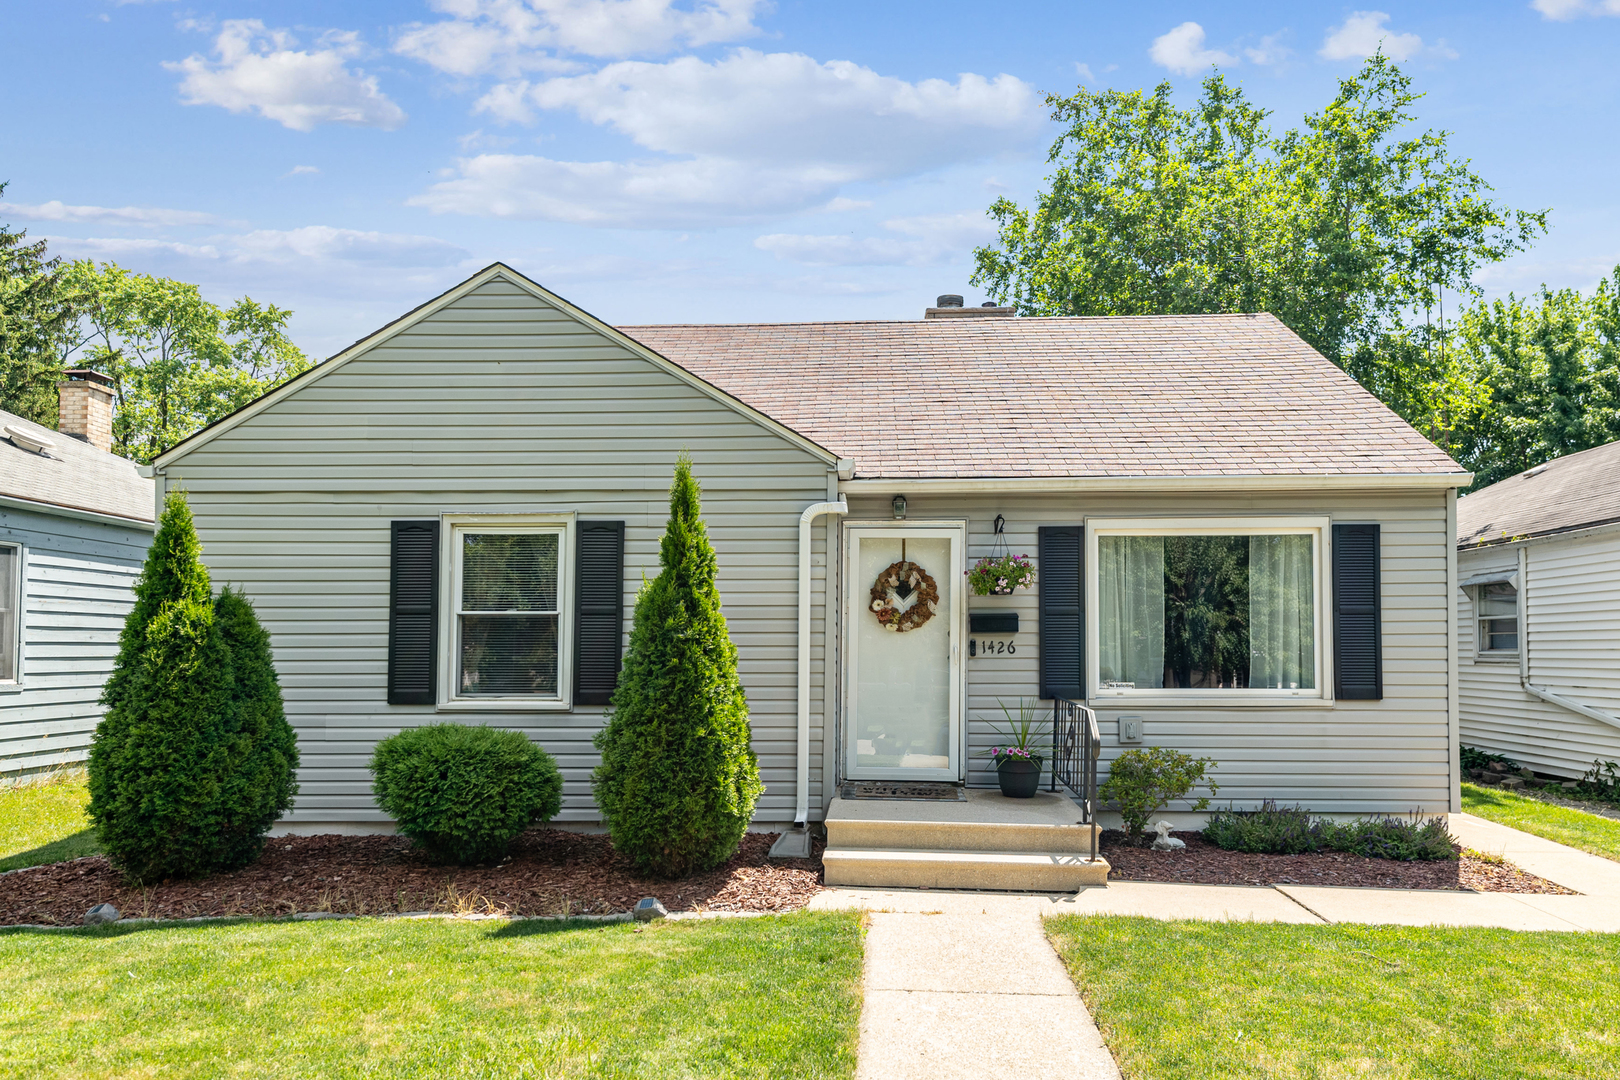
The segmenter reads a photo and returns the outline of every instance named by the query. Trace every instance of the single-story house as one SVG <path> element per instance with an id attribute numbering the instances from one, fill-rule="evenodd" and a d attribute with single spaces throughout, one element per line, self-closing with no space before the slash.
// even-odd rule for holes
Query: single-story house
<path id="1" fill-rule="evenodd" d="M 996 783 L 983 756 L 1020 698 L 1087 705 L 1099 719 L 1103 764 L 1129 746 L 1165 745 L 1218 760 L 1221 803 L 1276 799 L 1328 813 L 1444 811 L 1457 805 L 1455 496 L 1468 474 L 1270 315 L 1020 319 L 1008 308 L 935 307 L 918 320 L 754 325 L 609 326 L 502 264 L 493 265 L 157 458 L 159 488 L 187 490 L 213 581 L 245 589 L 269 630 L 302 764 L 289 831 L 387 831 L 365 768 L 377 740 L 406 727 L 450 719 L 524 730 L 557 757 L 566 781 L 562 822 L 598 823 L 588 778 L 639 583 L 655 572 L 675 457 L 692 455 L 766 788 L 755 817 L 760 828 L 820 819 L 845 780 Z M 965 571 L 1000 547 L 1036 559 L 1038 587 L 1012 596 L 969 596 Z M 899 563 L 930 609 L 878 582 Z"/>
<path id="2" fill-rule="evenodd" d="M 138 474 L 136 464 L 111 453 L 112 393 L 105 375 L 73 370 L 59 387 L 60 419 L 57 431 L 0 411 L 0 778 L 27 774 L 85 759 L 102 711 L 98 700 L 115 658 L 120 630 L 133 602 L 132 588 L 153 536 L 154 484 Z"/>
<path id="3" fill-rule="evenodd" d="M 1578 778 L 1597 761 L 1620 761 L 1620 442 L 1557 458 L 1465 496 L 1458 503 L 1460 666 L 1462 744 L 1504 754 L 1546 775 Z"/>

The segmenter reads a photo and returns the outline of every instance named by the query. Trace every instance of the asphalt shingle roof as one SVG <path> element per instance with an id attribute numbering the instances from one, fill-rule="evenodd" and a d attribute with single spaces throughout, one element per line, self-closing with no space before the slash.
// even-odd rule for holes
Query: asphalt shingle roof
<path id="1" fill-rule="evenodd" d="M 1271 315 L 1202 316 L 1011 318 L 781 324 L 623 326 L 619 330 L 744 402 L 843 457 L 853 458 L 861 477 L 946 478 L 1382 474 L 1460 473 L 1462 468 Z"/>
<path id="2" fill-rule="evenodd" d="M 1620 440 L 1599 447 L 1553 459 L 1541 467 L 1510 477 L 1460 498 L 1457 509 L 1459 546 L 1478 546 L 1513 538 L 1538 536 L 1620 521 Z"/>
<path id="3" fill-rule="evenodd" d="M 12 414 L 0 410 L 0 495 L 44 504 L 117 516 L 147 523 L 154 521 L 154 482 L 137 474 L 135 463 Z M 12 425 L 53 444 L 43 455 L 16 446 L 3 429 Z"/>

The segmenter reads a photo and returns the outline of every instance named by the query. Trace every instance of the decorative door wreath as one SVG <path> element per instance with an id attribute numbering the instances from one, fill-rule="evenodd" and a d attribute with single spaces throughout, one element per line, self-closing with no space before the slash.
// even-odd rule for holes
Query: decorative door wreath
<path id="1" fill-rule="evenodd" d="M 934 580 L 920 565 L 903 559 L 892 564 L 880 573 L 870 591 L 870 609 L 885 628 L 898 633 L 913 630 L 927 623 L 937 612 L 939 593 Z"/>

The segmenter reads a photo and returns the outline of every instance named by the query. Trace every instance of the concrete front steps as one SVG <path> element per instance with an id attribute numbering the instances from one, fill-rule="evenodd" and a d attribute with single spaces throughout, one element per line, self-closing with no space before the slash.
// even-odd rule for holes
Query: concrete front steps
<path id="1" fill-rule="evenodd" d="M 827 814 L 828 845 L 823 855 L 826 884 L 858 887 L 983 889 L 1012 891 L 1073 892 L 1085 886 L 1105 884 L 1110 865 L 1099 856 L 1095 863 L 1089 859 L 1094 826 L 1082 825 L 1078 806 L 1065 796 L 1043 792 L 1030 799 L 1009 799 L 994 791 L 969 789 L 966 802 L 833 799 Z"/>

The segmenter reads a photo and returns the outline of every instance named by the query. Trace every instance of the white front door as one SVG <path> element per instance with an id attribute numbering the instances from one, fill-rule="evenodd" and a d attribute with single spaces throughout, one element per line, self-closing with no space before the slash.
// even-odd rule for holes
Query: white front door
<path id="1" fill-rule="evenodd" d="M 844 773 L 851 779 L 957 780 L 961 775 L 962 723 L 961 595 L 965 546 L 965 524 L 896 522 L 846 525 L 846 603 L 845 664 L 847 696 Z"/>

